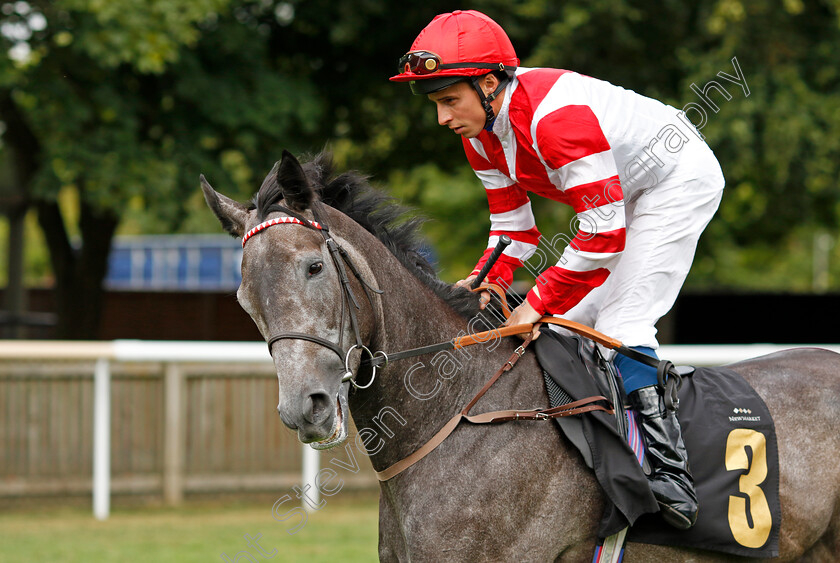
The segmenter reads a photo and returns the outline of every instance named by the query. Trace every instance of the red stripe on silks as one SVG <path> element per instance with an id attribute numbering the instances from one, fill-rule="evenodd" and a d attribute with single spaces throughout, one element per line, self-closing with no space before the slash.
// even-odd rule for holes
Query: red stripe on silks
<path id="1" fill-rule="evenodd" d="M 513 92 L 511 106 L 518 108 L 526 108 L 531 110 L 531 117 L 536 109 L 560 77 L 572 71 L 550 68 L 539 68 L 517 76 L 520 86 Z M 514 117 L 511 113 L 511 122 L 516 123 Z"/>
<path id="2" fill-rule="evenodd" d="M 536 140 L 544 160 L 552 169 L 557 169 L 580 158 L 605 151 L 611 148 L 601 129 L 597 119 L 590 107 L 581 105 L 569 105 L 560 108 L 546 115 L 538 123 L 536 133 Z"/>
<path id="3" fill-rule="evenodd" d="M 516 184 L 504 188 L 492 189 L 486 190 L 490 212 L 495 214 L 500 213 L 504 213 L 516 209 L 529 202 L 529 199 L 526 192 Z"/>
<path id="4" fill-rule="evenodd" d="M 523 231 L 513 231 L 491 230 L 489 234 L 491 237 L 494 236 L 508 235 L 513 240 L 529 244 L 538 245 L 541 237 L 541 234 L 536 225 L 530 229 Z"/>
<path id="5" fill-rule="evenodd" d="M 513 280 L 513 272 L 524 264 L 519 259 L 503 254 L 502 254 L 493 266 L 485 279 L 485 283 L 492 283 L 500 285 L 499 280 L 503 281 L 505 286 L 509 287 Z M 487 261 L 494 248 L 487 248 L 470 275 L 477 275 Z"/>
<path id="6" fill-rule="evenodd" d="M 489 160 L 493 167 L 506 176 L 510 177 L 507 161 L 502 147 L 500 141 L 496 135 L 483 129 L 477 138 L 481 143 Z"/>
<path id="7" fill-rule="evenodd" d="M 538 158 L 530 145 L 525 145 L 529 148 L 523 148 L 522 137 L 516 130 L 517 144 L 518 142 L 515 165 L 517 182 L 521 185 L 528 186 L 528 192 L 533 192 L 545 197 L 557 200 L 558 194 L 562 194 L 550 181 L 545 165 Z"/>
<path id="8" fill-rule="evenodd" d="M 516 132 L 522 132 L 526 142 L 519 145 L 529 147 L 534 143 L 530 135 L 531 121 L 536 109 L 560 77 L 569 71 L 558 69 L 537 69 L 520 75 L 517 77 L 520 84 L 511 96 L 509 119 Z"/>
<path id="9" fill-rule="evenodd" d="M 546 311 L 544 305 L 534 289 L 531 289 L 526 295 L 526 299 L 531 306 L 536 312 L 542 316 L 546 314 Z"/>
<path id="10" fill-rule="evenodd" d="M 582 251 L 598 253 L 615 253 L 623 251 L 625 247 L 626 237 L 626 230 L 622 228 L 601 233 L 601 232 L 594 234 L 581 231 L 577 233 L 575 237 L 570 244 L 578 251 Z"/>
<path id="11" fill-rule="evenodd" d="M 493 169 L 493 165 L 485 158 L 478 153 L 472 145 L 469 139 L 462 138 L 462 143 L 469 163 L 473 170 L 480 171 Z"/>
<path id="12" fill-rule="evenodd" d="M 576 213 L 590 209 L 596 208 L 613 203 L 623 202 L 623 192 L 618 175 L 605 179 L 577 186 L 564 190 L 564 194 L 566 198 L 566 203 L 573 207 Z"/>
<path id="13" fill-rule="evenodd" d="M 564 314 L 583 299 L 591 290 L 603 284 L 611 272 L 605 268 L 598 268 L 594 270 L 581 272 L 573 271 L 557 266 L 553 266 L 538 276 L 536 282 L 542 302 L 547 312 L 551 314 Z"/>
<path id="14" fill-rule="evenodd" d="M 521 267 L 523 264 L 521 260 L 515 257 L 503 253 L 497 260 L 496 264 L 503 264 L 514 269 Z M 474 272 L 480 271 L 495 248 L 487 248 L 474 268 Z"/>
<path id="15" fill-rule="evenodd" d="M 509 118 L 517 143 L 515 168 L 517 181 L 522 185 L 527 185 L 529 192 L 533 191 L 545 197 L 560 201 L 562 193 L 557 191 L 550 181 L 544 165 L 533 148 L 534 140 L 531 135 L 531 126 L 535 111 L 558 80 L 570 71 L 559 69 L 548 69 L 544 68 L 529 71 L 518 76 L 519 86 L 513 91 L 509 108 Z"/>

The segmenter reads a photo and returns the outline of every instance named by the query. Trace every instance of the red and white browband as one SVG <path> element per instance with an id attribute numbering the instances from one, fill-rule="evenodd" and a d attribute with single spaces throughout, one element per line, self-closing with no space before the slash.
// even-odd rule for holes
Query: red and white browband
<path id="1" fill-rule="evenodd" d="M 317 221 L 309 221 L 306 223 L 294 217 L 283 216 L 268 220 L 256 226 L 244 234 L 242 241 L 242 247 L 254 235 L 271 226 L 282 224 L 299 224 L 318 229 L 324 229 Z"/>

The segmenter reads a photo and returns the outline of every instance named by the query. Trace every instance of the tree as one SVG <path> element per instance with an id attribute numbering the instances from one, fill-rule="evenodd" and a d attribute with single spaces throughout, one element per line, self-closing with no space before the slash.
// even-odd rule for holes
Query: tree
<path id="1" fill-rule="evenodd" d="M 821 241 L 826 233 L 836 233 L 840 217 L 840 104 L 840 75 L 836 62 L 836 48 L 840 41 L 840 2 L 788 0 L 777 5 L 763 0 L 693 0 L 689 2 L 637 0 L 576 0 L 503 3 L 486 0 L 473 4 L 493 16 L 508 32 L 524 66 L 549 66 L 566 68 L 597 77 L 681 108 L 695 102 L 707 112 L 702 133 L 722 164 L 727 184 L 720 210 L 702 238 L 688 285 L 697 288 L 812 289 L 813 240 Z M 419 162 L 440 162 L 445 171 L 451 162 L 440 146 L 444 143 L 457 153 L 450 139 L 427 151 L 418 131 L 412 131 L 395 144 L 410 147 L 409 154 Z M 563 232 L 569 221 L 562 213 L 541 209 L 537 198 L 533 198 L 544 233 Z M 457 206 L 460 198 L 437 198 L 432 209 L 442 216 L 477 215 L 468 208 L 440 210 L 448 201 Z M 728 88 L 728 100 L 720 91 L 710 90 L 708 96 L 717 110 L 701 100 L 697 92 L 714 79 Z M 734 75 L 733 57 L 741 69 L 749 92 L 720 78 L 719 71 Z M 419 170 L 412 192 L 420 203 L 436 186 L 417 182 L 431 174 Z M 834 244 L 832 274 L 840 281 L 840 244 Z M 449 230 L 443 243 L 462 238 Z M 695 111 L 687 115 L 699 125 L 701 116 Z M 453 225 L 468 237 L 467 226 Z M 475 262 L 473 257 L 460 259 L 465 263 Z"/>
<path id="2" fill-rule="evenodd" d="M 294 150 L 306 146 L 323 107 L 316 92 L 304 81 L 276 72 L 265 41 L 253 41 L 254 32 L 261 33 L 250 13 L 260 5 L 246 4 L 231 8 L 222 0 L 195 0 L 188 2 L 117 0 L 105 2 L 71 1 L 3 4 L 3 39 L 11 56 L 0 59 L 0 119 L 5 123 L 4 146 L 13 156 L 15 179 L 25 190 L 47 239 L 54 276 L 58 324 L 56 333 L 59 338 L 96 338 L 102 288 L 111 241 L 123 216 L 142 206 L 153 209 L 161 224 L 174 229 L 179 224 L 202 171 L 249 195 L 254 182 L 250 166 L 257 162 L 266 170 L 281 141 Z M 73 191 L 79 204 L 75 215 L 60 204 L 60 191 Z"/>
<path id="3" fill-rule="evenodd" d="M 340 167 L 358 168 L 432 218 L 426 232 L 436 249 L 445 278 L 455 280 L 473 265 L 486 239 L 486 203 L 453 135 L 439 126 L 428 100 L 410 95 L 405 85 L 389 83 L 397 59 L 434 15 L 461 7 L 447 0 L 402 4 L 378 0 L 45 0 L 0 2 L 0 150 L 12 155 L 14 179 L 36 210 L 47 240 L 54 273 L 61 337 L 94 337 L 110 240 L 118 228 L 149 232 L 195 231 L 215 228 L 201 201 L 196 179 L 201 171 L 238 200 L 248 198 L 284 147 L 298 154 L 332 148 Z M 798 249 L 819 232 L 836 230 L 840 213 L 837 181 L 840 170 L 840 79 L 834 59 L 840 33 L 838 0 L 786 0 L 778 7 L 759 0 L 524 0 L 520 2 L 476 0 L 472 6 L 491 15 L 507 30 L 525 66 L 557 66 L 585 73 L 680 107 L 699 100 L 695 91 L 739 61 L 751 93 L 719 100 L 702 131 L 722 163 L 728 185 L 720 211 L 701 242 L 689 286 L 807 287 L 810 275 L 801 252 L 780 253 L 779 248 Z M 536 213 L 545 234 L 568 231 L 569 213 L 559 205 L 543 205 L 535 198 Z"/>

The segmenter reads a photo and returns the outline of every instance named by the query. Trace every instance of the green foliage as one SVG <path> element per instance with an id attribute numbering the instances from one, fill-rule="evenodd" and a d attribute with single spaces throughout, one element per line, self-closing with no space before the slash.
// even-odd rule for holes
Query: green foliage
<path id="1" fill-rule="evenodd" d="M 460 7 L 443 0 L 404 5 L 377 0 L 75 0 L 0 2 L 0 95 L 11 98 L 39 142 L 32 179 L 25 187 L 33 200 L 54 201 L 63 190 L 77 190 L 78 202 L 122 216 L 121 233 L 199 232 L 216 229 L 197 189 L 197 175 L 203 171 L 217 188 L 240 200 L 249 198 L 282 149 L 313 153 L 328 145 L 342 168 L 358 168 L 430 217 L 425 233 L 436 249 L 442 277 L 453 281 L 471 270 L 486 241 L 487 209 L 481 185 L 468 169 L 458 138 L 437 125 L 433 107 L 425 98 L 412 96 L 405 85 L 388 83 L 397 59 L 434 15 Z M 840 222 L 840 76 L 835 57 L 840 38 L 840 3 L 836 0 L 693 0 L 525 0 L 518 2 L 476 0 L 470 7 L 484 11 L 505 26 L 525 66 L 560 66 L 598 77 L 680 107 L 700 100 L 690 86 L 702 87 L 722 71 L 732 74 L 735 56 L 749 85 L 749 96 L 727 81 L 729 100 L 713 92 L 720 111 L 710 111 L 703 132 L 721 162 L 728 184 L 720 210 L 700 244 L 690 287 L 810 288 L 814 236 L 835 233 Z M 569 210 L 534 197 L 535 211 L 543 234 L 569 233 Z M 840 245 L 835 245 L 830 259 L 833 287 L 840 283 Z M 13 149 L 14 139 L 0 128 L 0 152 Z"/>
<path id="2" fill-rule="evenodd" d="M 75 42 L 80 51 L 106 68 L 115 68 L 122 64 L 129 64 L 141 73 L 162 73 L 168 64 L 176 61 L 183 46 L 194 46 L 200 36 L 200 31 L 195 24 L 211 21 L 216 18 L 219 11 L 227 7 L 227 0 L 192 0 L 188 3 L 174 0 L 64 0 L 55 4 L 74 19 L 84 30 L 76 35 L 71 28 L 63 32 L 70 35 L 61 38 L 63 42 Z"/>
<path id="3" fill-rule="evenodd" d="M 3 56 L 5 76 L 13 76 L 9 94 L 39 142 L 38 169 L 28 189 L 31 199 L 55 200 L 62 187 L 73 187 L 87 205 L 119 214 L 128 209 L 135 224 L 146 231 L 169 232 L 179 226 L 197 186 L 197 175 L 202 171 L 237 196 L 248 197 L 282 144 L 299 151 L 314 133 L 324 107 L 313 84 L 290 73 L 279 72 L 263 40 L 253 41 L 257 23 L 228 13 L 226 1 L 210 0 L 183 2 L 121 0 L 97 1 L 70 0 L 38 6 L 49 25 L 26 40 L 31 56 L 17 62 Z M 7 20 L 24 21 L 24 16 L 14 11 Z"/>
<path id="4" fill-rule="evenodd" d="M 840 218 L 840 186 L 837 181 L 840 176 L 840 78 L 836 64 L 836 48 L 840 35 L 838 3 L 784 2 L 782 10 L 763 1 L 717 1 L 702 26 L 713 45 L 704 56 L 685 57 L 683 85 L 710 80 L 716 61 L 737 57 L 750 87 L 748 98 L 735 91 L 731 101 L 720 100 L 721 111 L 709 117 L 710 123 L 703 131 L 721 162 L 728 182 L 718 218 L 703 248 L 718 265 L 716 277 L 708 280 L 707 285 L 806 290 L 811 287 L 814 238 L 824 232 L 836 234 Z M 837 252 L 833 252 L 835 288 L 838 283 Z"/>
<path id="5" fill-rule="evenodd" d="M 836 50 L 840 40 L 840 3 L 787 1 L 778 6 L 762 0 L 677 1 L 575 0 L 559 2 L 533 0 L 506 7 L 490 1 L 478 3 L 507 29 L 525 66 L 558 66 L 598 77 L 678 107 L 701 102 L 691 85 L 701 89 L 713 79 L 725 85 L 730 99 L 714 91 L 710 95 L 720 109 L 716 112 L 706 106 L 707 120 L 702 132 L 720 160 L 728 184 L 720 210 L 701 241 L 696 262 L 687 285 L 696 289 L 720 287 L 807 291 L 813 287 L 815 251 L 813 241 L 826 232 L 836 237 L 840 214 L 840 75 L 836 62 Z M 840 244 L 828 249 L 831 287 L 840 286 Z M 545 235 L 568 231 L 568 219 L 539 217 L 538 224 Z M 732 57 L 736 58 L 749 87 L 749 96 L 740 87 L 719 77 L 719 71 L 734 75 Z M 412 144 L 415 156 L 425 148 L 419 141 Z M 429 156 L 447 167 L 448 160 Z"/>
<path id="6" fill-rule="evenodd" d="M 424 226 L 424 233 L 432 243 L 440 277 L 452 282 L 465 278 L 471 271 L 487 245 L 487 221 L 489 213 L 486 197 L 470 167 L 463 167 L 452 173 L 445 173 L 433 164 L 424 164 L 407 171 L 398 170 L 391 173 L 387 180 L 393 194 L 407 204 L 426 211 L 427 222 Z"/>

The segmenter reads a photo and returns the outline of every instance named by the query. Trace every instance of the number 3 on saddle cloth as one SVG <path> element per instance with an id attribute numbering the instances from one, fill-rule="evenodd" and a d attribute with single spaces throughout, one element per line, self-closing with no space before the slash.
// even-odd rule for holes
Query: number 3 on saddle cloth
<path id="1" fill-rule="evenodd" d="M 765 558 L 777 556 L 780 521 L 778 450 L 773 421 L 764 402 L 739 374 L 725 368 L 697 368 L 690 377 L 684 377 L 679 393 L 679 417 L 700 507 L 696 524 L 684 532 L 666 525 L 657 513 L 658 509 L 637 454 L 628 442 L 638 441 L 638 430 L 631 411 L 616 409 L 617 417 L 598 411 L 578 416 L 555 419 L 563 433 L 580 452 L 609 500 L 598 530 L 600 540 L 620 532 L 630 525 L 627 541 L 691 547 L 750 557 Z M 542 367 L 552 407 L 593 395 L 620 396 L 619 404 L 624 402 L 624 390 L 609 381 L 605 362 L 593 343 L 576 335 L 568 336 L 543 327 L 541 338 L 535 341 L 536 355 Z"/>

